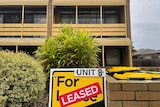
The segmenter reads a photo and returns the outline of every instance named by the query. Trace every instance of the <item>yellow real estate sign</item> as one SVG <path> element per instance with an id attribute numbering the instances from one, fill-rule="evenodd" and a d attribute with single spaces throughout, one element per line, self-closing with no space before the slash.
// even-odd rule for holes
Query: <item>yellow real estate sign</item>
<path id="1" fill-rule="evenodd" d="M 97 68 L 77 68 L 73 69 L 51 69 L 50 80 L 50 98 L 49 107 L 92 107 L 93 105 L 96 106 L 96 105 L 99 107 L 106 107 L 105 87 L 105 69 Z"/>

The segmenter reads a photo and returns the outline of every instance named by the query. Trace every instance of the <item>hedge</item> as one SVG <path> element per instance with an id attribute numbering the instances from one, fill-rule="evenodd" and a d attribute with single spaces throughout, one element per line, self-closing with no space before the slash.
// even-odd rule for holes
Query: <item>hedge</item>
<path id="1" fill-rule="evenodd" d="M 43 73 L 43 69 L 39 63 L 31 57 L 27 55 L 24 53 L 16 53 L 16 54 L 12 52 L 0 51 L 0 103 L 2 107 L 36 107 L 38 99 L 42 96 L 43 93 L 46 85 L 45 86 L 46 81 L 44 71 Z"/>

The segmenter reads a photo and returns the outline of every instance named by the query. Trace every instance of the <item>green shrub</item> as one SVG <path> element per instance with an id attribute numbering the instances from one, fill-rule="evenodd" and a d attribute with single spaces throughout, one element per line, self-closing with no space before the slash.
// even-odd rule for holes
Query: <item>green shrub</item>
<path id="1" fill-rule="evenodd" d="M 0 96 L 0 107 L 5 107 L 6 101 L 6 97 Z"/>
<path id="2" fill-rule="evenodd" d="M 47 71 L 51 69 L 49 68 L 70 67 L 94 67 L 98 66 L 98 61 L 97 57 L 98 57 L 97 53 L 101 51 L 100 50 L 95 44 L 95 42 L 90 33 L 84 30 L 82 31 L 78 29 L 73 29 L 72 27 L 68 27 L 64 26 L 61 30 L 58 36 L 49 38 L 45 42 L 45 44 L 38 48 L 38 49 L 36 52 L 36 57 L 38 57 L 44 67 L 44 69 Z"/>
<path id="3" fill-rule="evenodd" d="M 42 95 L 46 85 L 45 84 L 46 81 L 43 69 L 40 64 L 31 57 L 23 53 L 17 53 L 17 54 L 10 52 L 0 51 L 0 99 L 2 99 L 3 103 L 5 100 L 5 107 L 36 107 L 37 102 L 38 100 Z"/>

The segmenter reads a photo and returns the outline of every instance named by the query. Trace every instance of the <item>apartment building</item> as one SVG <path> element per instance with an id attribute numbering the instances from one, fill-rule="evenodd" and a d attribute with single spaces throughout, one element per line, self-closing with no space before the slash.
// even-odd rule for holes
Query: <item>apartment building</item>
<path id="1" fill-rule="evenodd" d="M 130 25 L 130 21 L 129 0 L 0 0 L 0 49 L 3 50 L 7 49 L 16 52 L 20 51 L 24 51 L 30 54 L 37 49 L 37 47 L 42 45 L 46 38 L 50 36 L 57 36 L 58 33 L 63 24 L 66 24 L 75 28 L 84 29 L 90 32 L 93 37 L 95 37 L 96 44 L 101 48 L 101 53 L 99 53 L 100 62 L 99 62 L 101 66 L 105 67 L 106 66 L 113 66 L 117 65 L 119 66 L 123 65 L 130 66 L 132 65 L 132 59 L 131 55 L 132 53 L 131 42 Z"/>

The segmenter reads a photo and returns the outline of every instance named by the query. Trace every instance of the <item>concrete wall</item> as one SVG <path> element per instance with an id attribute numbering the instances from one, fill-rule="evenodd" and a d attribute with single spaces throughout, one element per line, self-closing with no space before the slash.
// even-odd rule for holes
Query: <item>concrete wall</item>
<path id="1" fill-rule="evenodd" d="M 137 81 L 117 80 L 112 77 L 107 75 L 107 93 L 108 107 L 159 107 L 160 105 L 160 81 L 150 81 L 152 80 Z"/>

